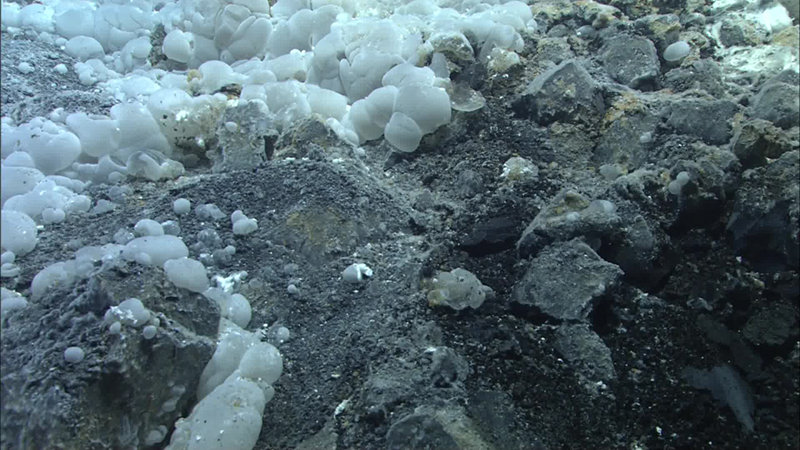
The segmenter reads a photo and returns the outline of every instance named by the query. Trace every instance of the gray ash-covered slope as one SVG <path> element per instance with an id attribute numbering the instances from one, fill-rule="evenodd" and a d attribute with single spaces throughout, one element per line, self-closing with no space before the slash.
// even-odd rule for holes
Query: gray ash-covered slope
<path id="1" fill-rule="evenodd" d="M 21 124 L 38 116 L 47 117 L 54 109 L 61 108 L 67 113 L 82 112 L 93 114 L 106 114 L 116 101 L 100 90 L 80 83 L 76 72 L 67 70 L 63 74 L 53 69 L 60 64 L 70 68 L 77 61 L 56 45 L 42 42 L 34 38 L 24 36 L 12 37 L 6 33 L 2 34 L 2 71 L 0 71 L 0 111 L 3 117 L 9 117 Z M 19 70 L 20 64 L 27 64 L 31 71 Z"/>
<path id="2" fill-rule="evenodd" d="M 526 40 L 521 63 L 500 74 L 473 60 L 453 71 L 452 80 L 482 92 L 487 104 L 477 111 L 454 113 L 453 122 L 424 139 L 415 154 L 397 154 L 382 140 L 367 143 L 361 156 L 311 120 L 272 138 L 272 158 L 247 170 L 217 172 L 205 165 L 174 181 L 90 186 L 91 198 L 112 200 L 114 210 L 85 214 L 46 228 L 15 279 L 3 279 L 3 287 L 28 295 L 32 277 L 48 264 L 70 258 L 77 248 L 111 242 L 120 228 L 131 229 L 139 219 L 175 220 L 193 258 L 201 258 L 213 273 L 248 272 L 236 285 L 253 305 L 250 329 L 288 327 L 292 336 L 280 346 L 285 368 L 265 413 L 257 449 L 414 448 L 458 449 L 718 447 L 729 448 L 792 448 L 800 445 L 799 304 L 800 134 L 797 73 L 765 62 L 759 72 L 745 72 L 725 45 L 739 30 L 746 38 L 737 49 L 775 46 L 798 54 L 797 24 L 779 33 L 749 35 L 745 9 L 716 10 L 690 2 L 549 2 L 532 4 L 540 32 Z M 163 272 L 131 263 L 96 265 L 85 279 L 36 299 L 4 319 L 2 337 L 2 406 L 0 444 L 3 448 L 144 448 L 152 431 L 168 434 L 176 417 L 188 415 L 201 371 L 212 354 L 219 311 L 166 281 Z M 425 287 L 438 270 L 467 269 L 495 293 L 478 308 L 456 311 L 434 303 Z M 164 332 L 147 341 L 134 329 L 111 335 L 102 321 L 104 310 L 127 296 L 137 296 L 161 320 Z M 38 98 L 59 92 L 49 84 L 3 75 L 3 114 L 46 115 L 17 93 L 33 82 Z M 16 45 L 3 35 L 3 73 L 12 72 L 20 58 L 46 58 L 53 49 Z M 174 215 L 173 199 L 216 204 L 227 216 L 220 220 Z M 236 208 L 259 220 L 256 233 L 234 236 L 228 217 Z M 375 273 L 361 285 L 342 282 L 341 271 L 355 261 L 366 263 Z M 693 52 L 677 64 L 662 60 L 663 49 L 677 39 L 689 40 Z M 87 356 L 77 365 L 64 362 L 63 351 L 80 344 Z M 94 100 L 71 97 L 84 112 L 101 106 Z M 726 23 L 722 39 L 712 25 Z"/>

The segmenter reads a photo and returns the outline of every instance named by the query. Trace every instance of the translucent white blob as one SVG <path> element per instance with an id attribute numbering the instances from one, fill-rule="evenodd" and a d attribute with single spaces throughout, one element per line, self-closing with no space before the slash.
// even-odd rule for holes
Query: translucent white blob
<path id="1" fill-rule="evenodd" d="M 87 36 L 74 36 L 66 43 L 65 52 L 69 55 L 81 61 L 86 61 L 92 58 L 102 58 L 105 54 L 102 45 L 94 38 Z"/>
<path id="2" fill-rule="evenodd" d="M 107 310 L 104 316 L 104 321 L 113 323 L 120 322 L 123 324 L 138 327 L 145 325 L 150 320 L 151 314 L 149 310 L 144 306 L 140 299 L 130 298 L 123 301 L 117 306 L 112 307 Z"/>
<path id="3" fill-rule="evenodd" d="M 666 61 L 671 62 L 680 60 L 687 56 L 690 52 L 691 48 L 689 44 L 685 41 L 678 41 L 669 45 L 664 51 L 663 56 Z"/>
<path id="4" fill-rule="evenodd" d="M 193 43 L 194 41 L 192 33 L 186 33 L 178 29 L 176 29 L 169 32 L 164 39 L 162 48 L 164 55 L 173 60 L 182 63 L 187 63 L 191 60 L 193 52 Z"/>
<path id="5" fill-rule="evenodd" d="M 405 114 L 401 112 L 395 112 L 386 126 L 384 132 L 386 140 L 396 148 L 403 152 L 413 152 L 419 145 L 423 135 L 422 131 L 415 121 Z"/>
<path id="6" fill-rule="evenodd" d="M 189 213 L 191 210 L 191 203 L 188 199 L 182 198 L 178 198 L 173 203 L 173 212 L 176 214 L 181 215 Z"/>
<path id="7" fill-rule="evenodd" d="M 17 211 L 4 209 L 0 213 L 2 219 L 2 223 L 0 227 L 0 242 L 3 249 L 13 252 L 16 255 L 24 255 L 32 251 L 35 247 L 37 243 L 37 233 L 36 223 L 27 214 Z"/>
<path id="8" fill-rule="evenodd" d="M 140 237 L 132 240 L 125 245 L 122 255 L 126 260 L 149 261 L 149 265 L 162 266 L 167 260 L 188 257 L 188 249 L 184 243 L 179 237 L 168 235 L 150 236 Z"/>
<path id="9" fill-rule="evenodd" d="M 208 288 L 209 282 L 205 266 L 200 262 L 194 259 L 183 257 L 182 258 L 170 259 L 163 264 L 164 269 L 169 280 L 178 287 L 199 293 L 204 291 Z"/>
<path id="10" fill-rule="evenodd" d="M 154 220 L 150 219 L 142 219 L 135 224 L 134 228 L 134 232 L 139 236 L 160 236 L 165 235 L 163 227 L 160 223 Z"/>
<path id="11" fill-rule="evenodd" d="M 72 346 L 67 348 L 64 352 L 64 358 L 66 362 L 71 363 L 76 363 L 81 362 L 84 358 L 85 354 L 84 350 L 76 346 Z"/>
<path id="12" fill-rule="evenodd" d="M 44 174 L 36 168 L 29 167 L 9 166 L 4 162 L 1 169 L 0 180 L 2 186 L 0 189 L 0 197 L 2 197 L 2 203 L 13 196 L 30 192 L 44 178 Z M 25 152 L 18 152 L 27 154 Z"/>

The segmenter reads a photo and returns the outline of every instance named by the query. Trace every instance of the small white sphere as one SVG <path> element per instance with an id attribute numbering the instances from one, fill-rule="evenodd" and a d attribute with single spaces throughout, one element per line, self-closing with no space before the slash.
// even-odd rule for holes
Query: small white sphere
<path id="1" fill-rule="evenodd" d="M 153 325 L 149 325 L 144 327 L 142 334 L 143 334 L 144 339 L 149 340 L 155 337 L 157 332 L 157 328 Z"/>
<path id="2" fill-rule="evenodd" d="M 191 210 L 191 203 L 188 199 L 182 198 L 178 198 L 173 203 L 173 210 L 175 214 L 181 215 L 189 213 Z"/>
<path id="3" fill-rule="evenodd" d="M 66 362 L 71 363 L 77 363 L 83 360 L 85 355 L 84 351 L 80 347 L 72 346 L 67 348 L 64 352 L 64 358 Z"/>

